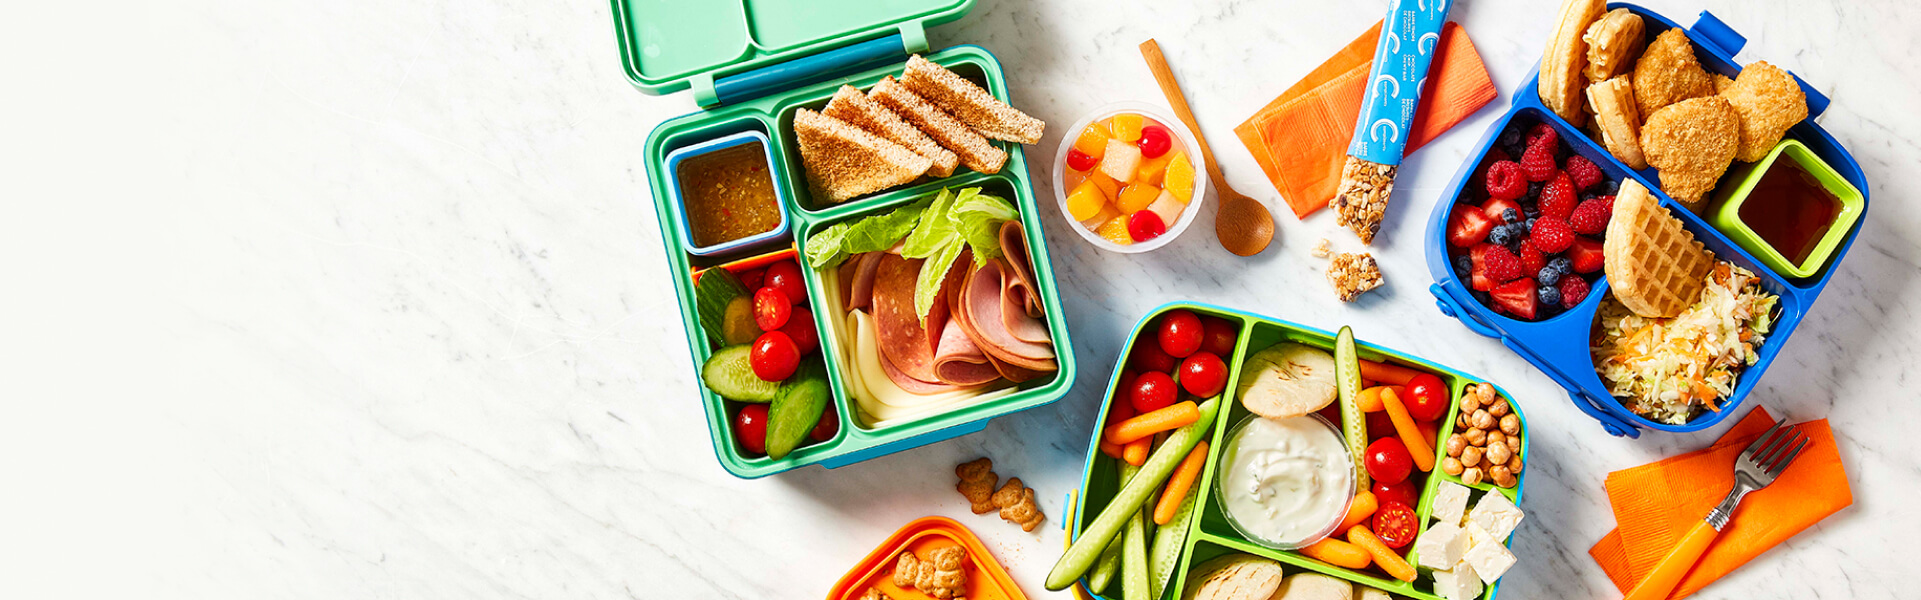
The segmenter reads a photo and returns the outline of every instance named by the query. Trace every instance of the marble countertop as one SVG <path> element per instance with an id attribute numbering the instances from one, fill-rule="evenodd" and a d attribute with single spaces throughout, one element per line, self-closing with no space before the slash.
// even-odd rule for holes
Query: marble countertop
<path id="1" fill-rule="evenodd" d="M 1351 323 L 1362 337 L 1501 382 L 1529 411 L 1534 460 L 1503 598 L 1616 597 L 1585 550 L 1614 525 L 1601 485 L 1606 473 L 1703 446 L 1722 431 L 1611 438 L 1523 359 L 1436 312 L 1418 239 L 1441 190 L 1538 57 L 1558 2 L 1460 0 L 1454 9 L 1504 92 L 1491 106 L 1407 160 L 1376 253 L 1389 284 L 1353 306 L 1334 301 L 1309 250 L 1321 236 L 1357 249 L 1329 214 L 1278 218 L 1278 244 L 1253 259 L 1228 256 L 1202 226 L 1148 256 L 1107 255 L 1076 238 L 1047 199 L 1043 219 L 1081 371 L 1073 391 L 1055 404 L 994 420 L 983 432 L 839 469 L 810 468 L 751 482 L 729 476 L 713 457 L 646 184 L 642 142 L 656 124 L 695 109 L 689 96 L 646 97 L 623 78 L 605 2 L 190 2 L 86 20 L 86 29 L 22 31 L 2 43 L 59 43 L 99 34 L 130 42 L 118 50 L 82 49 L 17 70 L 47 93 L 4 99 L 11 115 L 52 115 L 7 125 L 26 139 L 7 193 L 21 211 L 1 227 L 19 286 L 8 293 L 11 376 L 0 431 L 2 597 L 381 598 L 815 598 L 899 525 L 925 515 L 951 515 L 977 532 L 1031 598 L 1052 597 L 1039 583 L 1059 553 L 1063 497 L 1077 484 L 1092 416 L 1124 332 L 1151 306 L 1194 298 L 1328 328 Z M 1705 7 L 1750 38 L 1740 61 L 1765 59 L 1801 74 L 1835 101 L 1821 121 L 1867 169 L 1875 201 L 1852 253 L 1750 401 L 1798 419 L 1831 419 L 1857 501 L 1702 593 L 1712 598 L 1912 598 L 1921 460 L 1914 372 L 1921 369 L 1921 183 L 1918 9 L 1905 2 L 1647 1 L 1682 23 Z M 928 32 L 933 47 L 978 43 L 1000 57 L 1016 104 L 1056 127 L 1028 152 L 1035 174 L 1047 170 L 1064 126 L 1095 106 L 1126 99 L 1164 105 L 1135 45 L 1158 38 L 1235 187 L 1278 207 L 1278 198 L 1229 129 L 1382 16 L 1385 2 L 1142 2 L 979 0 L 970 15 Z M 953 489 L 953 465 L 983 455 L 1038 490 L 1049 524 L 1033 534 L 970 511 Z"/>

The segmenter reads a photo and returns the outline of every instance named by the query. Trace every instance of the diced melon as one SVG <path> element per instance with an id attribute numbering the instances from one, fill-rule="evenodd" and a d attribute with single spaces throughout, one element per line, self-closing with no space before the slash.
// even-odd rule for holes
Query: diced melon
<path id="1" fill-rule="evenodd" d="M 1195 169 L 1185 154 L 1178 154 L 1169 164 L 1166 168 L 1162 183 L 1176 198 L 1185 203 L 1191 201 L 1195 180 Z"/>
<path id="2" fill-rule="evenodd" d="M 1134 183 L 1145 183 L 1151 185 L 1161 185 L 1166 166 L 1171 162 L 1173 155 L 1169 153 L 1152 159 L 1145 159 L 1136 171 L 1134 179 Z"/>
<path id="3" fill-rule="evenodd" d="M 1131 144 L 1139 140 L 1143 126 L 1143 116 L 1136 114 L 1121 114 L 1112 118 L 1111 125 L 1114 137 Z"/>
<path id="4" fill-rule="evenodd" d="M 1131 245 L 1133 240 L 1127 226 L 1127 217 L 1123 215 L 1117 215 L 1096 229 L 1096 233 L 1102 238 L 1119 245 Z"/>
<path id="5" fill-rule="evenodd" d="M 1140 149 L 1133 144 L 1122 141 L 1117 138 L 1110 138 L 1107 143 L 1099 169 L 1117 182 L 1131 182 L 1138 167 L 1142 161 L 1142 155 Z"/>
<path id="6" fill-rule="evenodd" d="M 1143 184 L 1132 184 L 1122 190 L 1115 203 L 1122 214 L 1130 214 L 1145 209 L 1156 201 L 1155 200 L 1165 192 L 1160 188 L 1155 186 Z"/>
<path id="7" fill-rule="evenodd" d="M 1118 197 L 1121 188 L 1121 184 L 1098 169 L 1094 169 L 1089 171 L 1086 176 L 1086 181 L 1093 182 L 1101 191 L 1106 199 L 1111 201 Z"/>
<path id="8" fill-rule="evenodd" d="M 1162 191 L 1154 201 L 1150 204 L 1145 209 L 1158 215 L 1164 224 L 1171 229 L 1178 221 L 1187 205 L 1174 197 L 1170 192 Z"/>
<path id="9" fill-rule="evenodd" d="M 1104 125 L 1098 123 L 1094 123 L 1083 129 L 1074 143 L 1073 148 L 1097 159 L 1103 157 L 1108 141 L 1112 136 Z"/>
<path id="10" fill-rule="evenodd" d="M 1081 220 L 1081 224 L 1090 231 L 1097 231 L 1100 226 L 1116 217 L 1121 216 L 1111 204 L 1104 204 L 1097 213 L 1092 218 Z"/>
<path id="11" fill-rule="evenodd" d="M 1077 221 L 1086 220 L 1096 215 L 1107 202 L 1105 197 L 1097 186 L 1092 181 L 1084 181 L 1067 196 L 1066 203 L 1071 216 Z"/>

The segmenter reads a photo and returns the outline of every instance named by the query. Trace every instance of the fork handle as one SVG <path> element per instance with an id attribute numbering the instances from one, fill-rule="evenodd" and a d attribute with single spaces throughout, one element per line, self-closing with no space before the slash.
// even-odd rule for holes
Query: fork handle
<path id="1" fill-rule="evenodd" d="M 1640 584 L 1627 594 L 1626 600 L 1661 600 L 1669 597 L 1683 577 L 1688 573 L 1720 533 L 1712 524 L 1704 520 L 1696 523 L 1678 544 Z"/>

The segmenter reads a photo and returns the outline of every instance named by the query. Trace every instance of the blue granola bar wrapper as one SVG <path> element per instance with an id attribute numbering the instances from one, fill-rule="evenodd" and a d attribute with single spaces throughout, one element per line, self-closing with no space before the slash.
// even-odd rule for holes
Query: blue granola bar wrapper
<path id="1" fill-rule="evenodd" d="M 1452 0 L 1394 0 L 1385 19 L 1370 74 L 1370 82 L 1348 151 L 1350 156 L 1382 165 L 1398 165 L 1402 159 L 1410 128 L 1420 104 L 1420 98 Z"/>

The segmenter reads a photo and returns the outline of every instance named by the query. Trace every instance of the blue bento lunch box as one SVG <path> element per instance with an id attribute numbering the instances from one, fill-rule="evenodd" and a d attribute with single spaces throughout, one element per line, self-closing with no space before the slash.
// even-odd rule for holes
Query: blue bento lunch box
<path id="1" fill-rule="evenodd" d="M 1472 331 L 1500 341 L 1567 389 L 1575 406 L 1598 421 L 1613 435 L 1637 437 L 1642 429 L 1672 432 L 1690 432 L 1712 427 L 1736 411 L 1780 352 L 1848 251 L 1866 219 L 1856 219 L 1834 257 L 1818 272 L 1807 278 L 1788 278 L 1765 265 L 1703 219 L 1660 191 L 1658 172 L 1652 167 L 1634 172 L 1613 157 L 1605 148 L 1544 106 L 1538 96 L 1538 67 L 1514 94 L 1511 108 L 1485 132 L 1470 160 L 1460 168 L 1431 216 L 1425 243 L 1428 267 L 1436 282 L 1430 288 L 1442 313 L 1456 318 Z M 1563 313 L 1534 323 L 1505 317 L 1479 302 L 1451 269 L 1446 228 L 1451 211 L 1506 126 L 1517 118 L 1551 124 L 1574 152 L 1597 164 L 1610 180 L 1635 179 L 1647 187 L 1717 257 L 1754 272 L 1762 279 L 1764 288 L 1780 297 L 1778 318 L 1760 350 L 1758 362 L 1739 373 L 1734 393 L 1715 411 L 1711 411 L 1679 426 L 1657 422 L 1633 413 L 1613 397 L 1593 366 L 1588 347 L 1598 310 L 1609 289 L 1605 276 L 1596 281 L 1585 301 Z M 1813 121 L 1828 107 L 1829 99 L 1797 78 L 1807 96 L 1809 117 L 1789 130 L 1785 138 L 1800 141 L 1862 192 L 1865 214 L 1869 188 L 1859 164 L 1839 142 Z M 1693 43 L 1698 60 L 1707 71 L 1733 77 L 1742 67 L 1731 59 L 1747 40 L 1705 10 L 1685 32 Z M 1608 9 L 1627 8 L 1644 18 L 1649 38 L 1680 25 L 1633 3 L 1610 3 Z"/>

